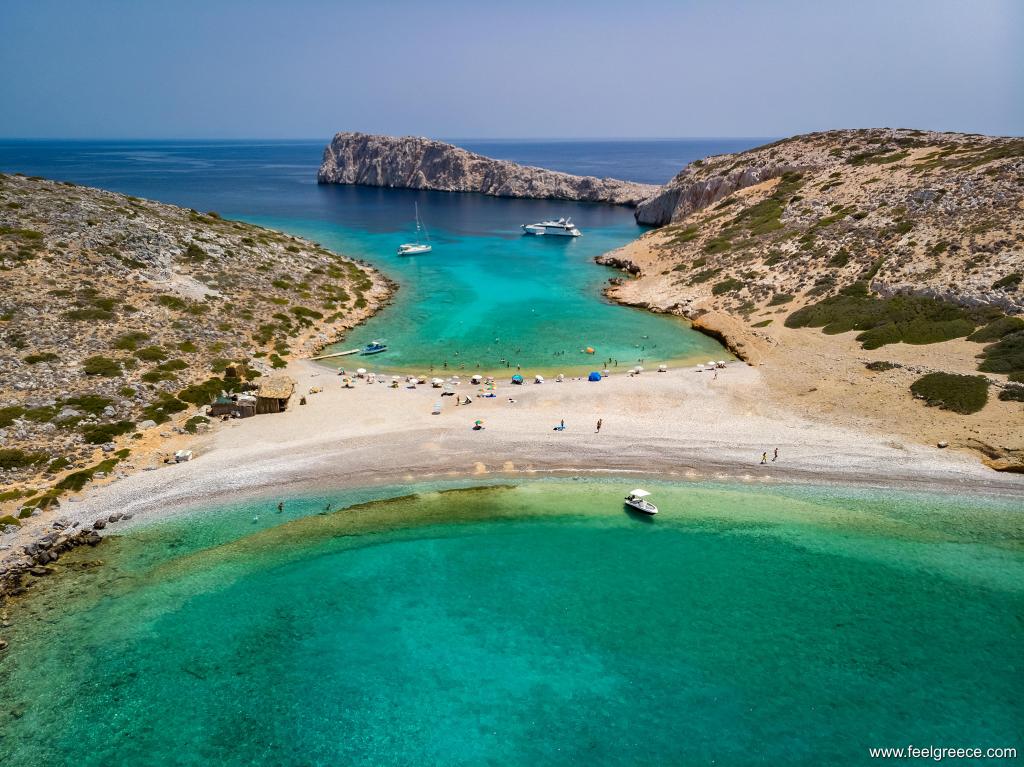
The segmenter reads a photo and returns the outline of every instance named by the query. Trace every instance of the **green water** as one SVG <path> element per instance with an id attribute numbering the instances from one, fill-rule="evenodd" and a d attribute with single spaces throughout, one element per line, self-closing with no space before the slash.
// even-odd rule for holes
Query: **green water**
<path id="1" fill-rule="evenodd" d="M 586 234 L 578 238 L 523 236 L 518 224 L 530 222 L 547 209 L 535 201 L 494 200 L 468 195 L 425 194 L 419 209 L 439 220 L 431 230 L 433 252 L 412 258 L 394 255 L 398 245 L 410 239 L 409 227 L 399 228 L 341 226 L 332 222 L 283 218 L 251 218 L 253 222 L 311 238 L 337 251 L 369 261 L 401 285 L 392 304 L 327 352 L 360 347 L 378 338 L 388 342 L 388 352 L 370 357 L 336 360 L 335 365 L 424 372 L 432 370 L 496 370 L 520 367 L 527 372 L 573 372 L 603 368 L 608 360 L 616 360 L 622 369 L 639 363 L 653 366 L 663 361 L 703 361 L 727 356 L 719 343 L 695 331 L 683 320 L 614 304 L 601 297 L 601 289 L 617 271 L 595 265 L 593 258 L 636 239 L 643 231 L 632 222 L 631 211 L 603 206 L 573 206 Z M 393 199 L 398 192 L 389 189 L 388 204 L 392 224 L 403 224 L 404 208 Z"/>
<path id="2" fill-rule="evenodd" d="M 650 483 L 663 512 L 652 521 L 622 511 L 623 482 L 540 480 L 443 492 L 435 490 L 320 515 L 324 507 L 409 492 L 403 488 L 292 499 L 280 515 L 269 501 L 202 510 L 190 519 L 144 528 L 68 559 L 69 577 L 54 579 L 13 615 L 12 648 L 0 663 L 0 763 L 7 765 L 461 765 L 866 764 L 869 745 L 1024 746 L 1024 530 L 1019 505 L 1008 501 L 803 488 Z M 99 556 L 105 567 L 85 566 Z"/>

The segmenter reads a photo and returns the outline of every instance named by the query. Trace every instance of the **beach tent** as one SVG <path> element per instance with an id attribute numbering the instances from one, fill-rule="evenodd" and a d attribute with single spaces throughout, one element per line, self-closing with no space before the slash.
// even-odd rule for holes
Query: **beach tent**
<path id="1" fill-rule="evenodd" d="M 588 377 L 588 381 L 601 381 L 602 377 L 601 373 L 597 371 L 591 371 Z"/>
<path id="2" fill-rule="evenodd" d="M 522 376 L 518 374 L 512 376 L 511 382 L 514 384 L 519 385 L 523 384 L 523 380 L 524 380 Z"/>
<path id="3" fill-rule="evenodd" d="M 541 375 L 536 375 L 535 378 L 535 383 L 539 384 L 544 383 L 545 378 Z"/>

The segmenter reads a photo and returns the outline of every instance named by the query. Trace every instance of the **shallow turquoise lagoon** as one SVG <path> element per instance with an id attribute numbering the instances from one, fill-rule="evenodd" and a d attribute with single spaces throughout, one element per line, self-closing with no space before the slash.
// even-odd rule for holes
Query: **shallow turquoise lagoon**
<path id="1" fill-rule="evenodd" d="M 352 197 L 337 209 L 363 211 L 358 219 L 338 221 L 250 216 L 249 221 L 311 238 L 334 250 L 371 262 L 401 285 L 393 303 L 327 352 L 362 346 L 377 338 L 387 341 L 390 351 L 371 358 L 344 358 L 335 364 L 426 372 L 430 370 L 497 370 L 521 366 L 526 372 L 570 372 L 614 366 L 653 365 L 663 361 L 720 359 L 725 353 L 717 342 L 692 330 L 686 321 L 613 304 L 602 297 L 602 287 L 619 272 L 594 264 L 594 257 L 624 245 L 642 234 L 628 209 L 575 203 L 504 200 L 467 195 L 382 190 L 381 205 L 389 220 L 377 220 L 385 214 L 372 206 L 368 190 L 331 190 L 334 194 Z M 586 233 L 580 238 L 523 236 L 519 226 L 553 215 L 571 215 Z M 410 241 L 414 200 L 429 223 L 433 252 L 415 257 L 398 257 L 395 252 L 401 243 Z"/>
<path id="2" fill-rule="evenodd" d="M 200 510 L 190 518 L 143 528 L 68 559 L 68 576 L 48 581 L 31 601 L 13 612 L 12 648 L 0 662 L 0 763 L 7 765 L 449 765 L 862 764 L 871 745 L 1023 745 L 1024 533 L 1019 506 L 1007 501 L 815 488 L 649 483 L 663 512 L 654 520 L 625 514 L 620 499 L 632 482 L 540 480 L 514 485 L 396 488 L 294 498 L 277 515 L 276 500 Z"/>

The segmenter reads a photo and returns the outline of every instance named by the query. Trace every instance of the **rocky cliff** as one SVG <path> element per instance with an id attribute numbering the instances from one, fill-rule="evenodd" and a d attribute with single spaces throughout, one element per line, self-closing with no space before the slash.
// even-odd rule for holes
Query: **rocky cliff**
<path id="1" fill-rule="evenodd" d="M 320 184 L 350 184 L 456 192 L 472 192 L 501 197 L 570 200 L 635 206 L 658 191 L 656 186 L 612 179 L 572 175 L 485 157 L 446 143 L 418 137 L 394 137 L 348 132 L 337 133 L 326 148 L 317 178 Z"/>

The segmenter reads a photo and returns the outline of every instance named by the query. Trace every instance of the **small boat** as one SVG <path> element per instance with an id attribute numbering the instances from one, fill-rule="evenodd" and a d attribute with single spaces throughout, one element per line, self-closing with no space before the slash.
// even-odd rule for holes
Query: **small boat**
<path id="1" fill-rule="evenodd" d="M 397 252 L 398 256 L 410 256 L 432 252 L 432 247 L 429 243 L 429 236 L 424 226 L 422 226 L 418 213 L 418 203 L 414 203 L 415 208 L 416 238 L 414 243 L 408 243 L 400 245 Z M 428 242 L 424 243 L 420 242 L 421 231 Z"/>
<path id="2" fill-rule="evenodd" d="M 646 514 L 653 515 L 658 513 L 657 507 L 645 499 L 652 494 L 642 489 L 635 489 L 626 496 L 624 500 L 625 505 L 631 508 Z"/>
<path id="3" fill-rule="evenodd" d="M 387 344 L 380 341 L 375 340 L 368 344 L 360 351 L 360 355 L 364 356 L 376 354 L 386 351 L 388 349 Z"/>
<path id="4" fill-rule="evenodd" d="M 528 225 L 522 225 L 523 233 L 537 236 L 548 235 L 578 237 L 582 234 L 578 228 L 572 223 L 571 218 L 561 218 L 556 221 L 550 220 Z"/>

